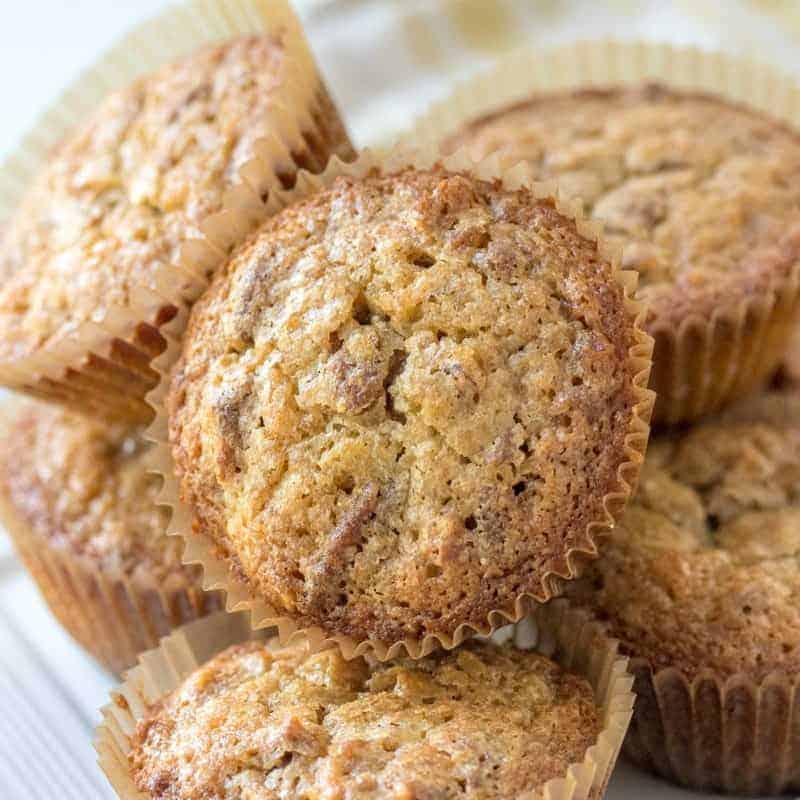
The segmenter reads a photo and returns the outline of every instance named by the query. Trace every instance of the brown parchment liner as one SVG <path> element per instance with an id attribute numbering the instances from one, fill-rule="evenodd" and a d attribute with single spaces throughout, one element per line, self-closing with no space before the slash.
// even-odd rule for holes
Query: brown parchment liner
<path id="1" fill-rule="evenodd" d="M 106 668 L 118 674 L 135 664 L 139 653 L 156 646 L 161 638 L 179 626 L 223 608 L 223 598 L 219 592 L 206 593 L 186 576 L 170 576 L 165 582 L 154 576 L 145 576 L 139 571 L 134 579 L 120 570 L 100 569 L 96 561 L 56 543 L 37 532 L 26 518 L 13 504 L 0 485 L 0 523 L 10 536 L 21 560 L 33 579 L 52 613 L 75 640 Z M 0 413 L 0 437 L 3 441 L 23 407 L 22 402 L 6 400 Z"/>
<path id="2" fill-rule="evenodd" d="M 665 778 L 691 788 L 761 796 L 800 790 L 800 690 L 797 677 L 774 671 L 758 683 L 745 674 L 737 674 L 724 678 L 711 669 L 701 669 L 694 678 L 675 667 L 656 669 L 644 658 L 631 658 L 630 670 L 634 675 L 634 689 L 637 696 L 632 724 L 624 744 L 623 753 L 626 759 Z"/>
<path id="3" fill-rule="evenodd" d="M 654 398 L 647 386 L 651 364 L 652 338 L 642 330 L 645 311 L 640 303 L 632 299 L 637 279 L 636 273 L 620 269 L 618 253 L 600 238 L 597 226 L 580 217 L 579 204 L 562 201 L 553 185 L 533 182 L 525 164 L 508 170 L 500 157 L 493 156 L 476 163 L 464 151 L 442 159 L 433 148 L 426 150 L 363 151 L 355 162 L 345 163 L 334 157 L 322 175 L 299 174 L 294 190 L 273 193 L 271 201 L 276 209 L 330 185 L 340 175 L 363 176 L 375 169 L 390 173 L 411 165 L 424 170 L 438 163 L 452 171 L 466 171 L 485 181 L 500 178 L 511 190 L 527 185 L 537 198 L 553 198 L 559 211 L 575 220 L 580 234 L 596 242 L 601 255 L 612 263 L 616 280 L 623 286 L 626 307 L 635 341 L 629 353 L 635 402 L 625 443 L 625 460 L 617 471 L 617 488 L 603 498 L 604 517 L 588 525 L 583 540 L 565 554 L 566 570 L 546 575 L 536 596 L 521 594 L 511 606 L 492 610 L 480 630 L 466 624 L 458 627 L 452 636 L 433 634 L 421 638 L 387 642 L 376 639 L 360 641 L 341 635 L 329 637 L 321 627 L 299 628 L 297 623 L 263 600 L 253 595 L 248 585 L 229 568 L 209 534 L 193 531 L 192 510 L 182 503 L 168 439 L 168 423 L 165 403 L 169 385 L 167 372 L 178 356 L 179 342 L 173 337 L 166 352 L 154 364 L 165 377 L 148 397 L 157 415 L 148 433 L 156 444 L 153 465 L 165 480 L 159 500 L 173 510 L 168 533 L 182 537 L 185 541 L 184 562 L 203 565 L 205 590 L 220 589 L 226 591 L 228 611 L 250 610 L 253 628 L 277 626 L 281 642 L 286 642 L 295 636 L 308 638 L 315 649 L 335 641 L 347 659 L 370 652 L 381 661 L 397 657 L 404 651 L 413 658 L 423 657 L 437 647 L 454 648 L 472 632 L 486 635 L 499 626 L 520 620 L 533 603 L 542 603 L 559 593 L 561 583 L 578 575 L 584 562 L 598 556 L 598 541 L 612 528 L 635 487 L 649 437 L 649 422 Z"/>
<path id="4" fill-rule="evenodd" d="M 794 80 L 758 63 L 692 47 L 679 47 L 663 43 L 629 42 L 602 40 L 579 42 L 552 49 L 525 48 L 509 56 L 487 72 L 458 86 L 446 100 L 435 105 L 402 136 L 403 140 L 437 145 L 472 119 L 521 101 L 535 92 L 571 89 L 588 86 L 613 86 L 657 80 L 675 88 L 712 93 L 767 113 L 800 130 L 800 88 Z M 647 329 L 655 338 L 654 361 L 650 385 L 657 393 L 653 424 L 673 424 L 691 420 L 716 411 L 765 382 L 778 365 L 800 308 L 800 262 L 785 276 L 774 276 L 763 293 L 717 305 L 710 313 L 705 307 L 677 322 L 662 319 L 648 320 Z"/>
<path id="5" fill-rule="evenodd" d="M 286 50 L 286 80 L 276 92 L 270 126 L 256 144 L 254 157 L 242 166 L 223 199 L 222 208 L 198 225 L 203 238 L 187 238 L 175 263 L 159 267 L 152 287 L 131 296 L 128 308 L 110 307 L 102 320 L 76 324 L 72 332 L 52 340 L 30 354 L 0 362 L 0 383 L 14 389 L 109 419 L 137 422 L 150 421 L 150 410 L 143 398 L 159 381 L 149 362 L 166 348 L 166 333 L 179 334 L 185 324 L 187 308 L 205 288 L 210 273 L 224 256 L 268 212 L 266 199 L 277 185 L 289 185 L 300 168 L 322 170 L 331 152 L 349 150 L 346 133 L 317 69 L 300 24 L 287 0 L 195 0 L 177 5 L 134 29 L 63 93 L 38 120 L 16 151 L 0 166 L 0 223 L 9 216 L 60 140 L 91 113 L 108 93 L 129 84 L 133 79 L 181 57 L 210 42 L 247 34 L 283 32 Z"/>
<path id="6" fill-rule="evenodd" d="M 634 697 L 626 659 L 618 654 L 618 642 L 603 635 L 600 627 L 581 611 L 569 608 L 563 600 L 539 608 L 512 628 L 503 629 L 497 636 L 501 642 L 524 649 L 535 649 L 553 659 L 563 667 L 587 678 L 595 691 L 595 699 L 602 712 L 602 731 L 581 762 L 571 764 L 563 777 L 549 780 L 541 790 L 545 800 L 599 800 L 604 794 L 630 720 Z M 96 731 L 95 744 L 99 763 L 120 800 L 144 800 L 147 796 L 137 791 L 131 779 L 127 761 L 131 746 L 130 737 L 151 706 L 179 686 L 192 671 L 229 646 L 254 639 L 269 640 L 275 631 L 252 631 L 245 613 L 230 615 L 223 612 L 185 626 L 163 640 L 158 648 L 140 656 L 140 663 L 125 676 L 125 680 L 102 711 L 103 719 Z M 278 640 L 273 637 L 269 646 L 279 648 Z"/>

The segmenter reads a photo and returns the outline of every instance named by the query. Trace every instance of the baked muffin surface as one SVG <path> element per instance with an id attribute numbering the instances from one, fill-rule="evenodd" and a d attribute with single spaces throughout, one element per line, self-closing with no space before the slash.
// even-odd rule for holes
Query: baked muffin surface
<path id="1" fill-rule="evenodd" d="M 798 263 L 800 244 L 800 136 L 770 117 L 709 95 L 682 92 L 655 84 L 628 88 L 591 89 L 535 95 L 528 100 L 473 121 L 445 142 L 449 150 L 462 144 L 481 157 L 499 149 L 528 162 L 539 179 L 556 179 L 564 193 L 583 200 L 586 212 L 603 224 L 605 236 L 625 246 L 625 265 L 640 272 L 640 293 L 650 306 L 653 319 L 674 325 L 693 313 L 705 319 L 721 302 L 731 303 L 764 291 L 774 281 L 783 279 Z"/>
<path id="2" fill-rule="evenodd" d="M 523 591 L 539 596 L 549 573 L 570 574 L 565 555 L 572 548 L 592 550 L 586 526 L 604 519 L 603 496 L 617 489 L 636 397 L 629 354 L 635 333 L 621 288 L 595 243 L 578 235 L 573 222 L 525 190 L 513 191 L 438 169 L 344 179 L 277 214 L 231 261 L 193 312 L 181 359 L 173 374 L 169 401 L 170 435 L 184 500 L 194 512 L 196 528 L 210 535 L 256 593 L 302 625 L 318 624 L 345 635 L 394 641 L 434 633 L 452 634 L 461 623 L 484 626 L 489 610 L 508 607 Z"/>
<path id="3" fill-rule="evenodd" d="M 724 677 L 742 672 L 758 682 L 774 670 L 796 675 L 800 666 L 800 396 L 793 392 L 763 394 L 714 419 L 671 437 L 665 435 L 651 442 L 637 493 L 629 505 L 602 556 L 568 592 L 574 600 L 593 608 L 608 622 L 611 636 L 619 637 L 630 654 L 646 658 L 656 668 L 675 666 L 691 677 L 706 667 Z"/>
<path id="4" fill-rule="evenodd" d="M 170 583 L 191 580 L 199 584 L 199 569 L 181 565 L 179 540 L 165 535 L 168 511 L 155 503 L 159 490 L 159 479 L 148 473 L 145 459 L 149 445 L 141 439 L 140 431 L 120 425 L 106 426 L 58 408 L 30 402 L 20 415 L 3 443 L 1 489 L 16 514 L 23 518 L 48 545 L 64 548 L 88 558 L 99 571 L 120 574 L 135 579 L 139 576 L 150 584 L 169 579 Z"/>
<path id="5" fill-rule="evenodd" d="M 133 289 L 152 284 L 159 266 L 177 263 L 180 243 L 198 235 L 198 222 L 221 207 L 224 192 L 236 183 L 239 169 L 256 155 L 256 142 L 273 128 L 277 94 L 287 78 L 287 52 L 282 32 L 273 36 L 245 37 L 210 46 L 133 83 L 130 87 L 110 95 L 96 112 L 63 142 L 34 183 L 7 228 L 0 263 L 0 357 L 9 358 L 26 355 L 53 338 L 69 333 L 77 323 L 102 319 L 110 306 L 128 307 Z M 308 141 L 296 156 L 301 165 L 321 169 L 327 159 L 328 142 Z M 350 152 L 347 138 L 331 105 L 331 149 Z M 320 86 L 320 103 L 330 105 Z"/>
<path id="6" fill-rule="evenodd" d="M 300 647 L 271 650 L 262 643 L 253 642 L 228 649 L 194 672 L 137 727 L 129 762 L 138 789 L 165 800 L 292 798 L 342 797 L 359 798 L 539 798 L 541 786 L 551 778 L 563 776 L 571 762 L 581 761 L 602 727 L 589 683 L 535 653 L 471 642 L 454 652 L 378 666 L 359 658 L 348 662 L 334 649 L 308 656 Z"/>

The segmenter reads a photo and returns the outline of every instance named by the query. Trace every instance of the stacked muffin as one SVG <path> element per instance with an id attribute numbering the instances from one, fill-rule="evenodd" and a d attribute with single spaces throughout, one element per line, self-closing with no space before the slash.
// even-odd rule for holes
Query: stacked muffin
<path id="1" fill-rule="evenodd" d="M 139 430 L 119 423 L 104 423 L 52 406 L 31 402 L 23 404 L 6 434 L 0 461 L 0 508 L 5 527 L 12 536 L 18 552 L 57 619 L 95 658 L 116 673 L 136 663 L 137 655 L 179 625 L 222 607 L 220 594 L 201 591 L 199 568 L 181 565 L 181 543 L 165 535 L 168 511 L 156 504 L 160 481 L 146 469 L 150 447 Z"/>
<path id="2" fill-rule="evenodd" d="M 630 716 L 629 681 L 612 643 L 568 613 L 539 623 L 565 647 L 575 649 L 577 637 L 592 642 L 599 663 L 617 665 L 609 672 L 566 660 L 566 668 L 513 642 L 498 644 L 474 640 L 455 650 L 416 660 L 405 658 L 382 664 L 362 657 L 347 661 L 337 647 L 309 653 L 305 646 L 283 645 L 257 638 L 242 617 L 225 616 L 225 634 L 217 631 L 216 642 L 238 641 L 208 660 L 203 647 L 215 618 L 182 630 L 131 675 L 126 696 L 139 703 L 132 683 L 150 673 L 173 676 L 176 666 L 186 678 L 166 681 L 173 689 L 136 728 L 128 760 L 117 759 L 118 771 L 106 768 L 121 796 L 200 798 L 269 797 L 572 797 L 600 796 Z M 118 730 L 118 718 L 132 725 L 133 717 L 124 707 L 106 720 L 107 729 Z M 102 746 L 112 742 L 101 740 L 101 762 L 113 764 Z M 169 656 L 174 647 L 183 653 L 179 662 Z M 559 649 L 554 657 L 565 660 L 567 651 Z M 187 672 L 186 651 L 195 667 Z"/>
<path id="3" fill-rule="evenodd" d="M 107 711 L 97 744 L 102 765 L 121 797 L 189 798 L 360 797 L 576 798 L 602 796 L 631 717 L 629 655 L 640 699 L 625 750 L 635 761 L 686 784 L 746 791 L 796 788 L 795 708 L 800 400 L 790 377 L 782 390 L 760 390 L 783 357 L 798 303 L 800 138 L 783 124 L 717 97 L 651 85 L 544 93 L 436 133 L 445 154 L 365 153 L 349 165 L 350 144 L 290 11 L 276 2 L 268 34 L 215 44 L 114 94 L 53 156 L 4 233 L 0 380 L 56 405 L 28 404 L 9 430 L 0 486 L 6 524 L 58 619 L 96 656 L 118 671 L 170 629 L 220 606 L 220 595 L 203 595 L 200 586 L 222 589 L 241 614 L 221 612 L 182 626 L 142 659 Z M 647 390 L 654 339 L 659 421 L 693 425 L 659 431 L 645 461 L 653 394 Z M 141 437 L 155 407 L 154 447 Z"/>
<path id="4" fill-rule="evenodd" d="M 464 145 L 480 157 L 499 149 L 513 160 L 524 159 L 541 179 L 556 179 L 564 192 L 580 201 L 588 214 L 600 223 L 607 237 L 625 247 L 624 263 L 640 275 L 640 296 L 648 304 L 648 329 L 656 339 L 652 387 L 657 391 L 656 422 L 675 424 L 709 414 L 763 384 L 780 363 L 796 308 L 800 236 L 800 191 L 796 177 L 800 172 L 800 138 L 779 121 L 716 97 L 651 84 L 624 88 L 588 89 L 540 94 L 472 121 L 446 139 L 445 150 Z"/>
<path id="5" fill-rule="evenodd" d="M 252 595 L 267 602 L 275 623 L 320 630 L 382 653 L 404 641 L 410 651 L 459 640 L 465 626 L 485 632 L 496 611 L 516 619 L 524 597 L 545 601 L 596 549 L 596 540 L 636 475 L 649 411 L 638 349 L 646 344 L 618 274 L 597 245 L 548 198 L 538 198 L 526 185 L 517 188 L 438 165 L 385 168 L 365 157 L 346 175 L 330 175 L 267 222 L 225 265 L 195 308 L 171 380 L 167 413 L 180 495 L 192 516 L 195 534 L 221 552 Z"/>

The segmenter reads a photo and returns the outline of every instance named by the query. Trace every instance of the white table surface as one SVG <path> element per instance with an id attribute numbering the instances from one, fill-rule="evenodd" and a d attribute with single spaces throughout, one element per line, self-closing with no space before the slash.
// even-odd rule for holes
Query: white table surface
<path id="1" fill-rule="evenodd" d="M 114 796 L 97 767 L 91 745 L 92 731 L 115 680 L 82 652 L 52 619 L 28 577 L 18 564 L 8 541 L 0 534 L 0 800 L 94 799 Z M 298 0 L 312 44 L 358 145 L 386 136 L 444 93 L 456 78 L 489 63 L 499 52 L 504 32 L 471 48 L 453 14 L 481 4 L 471 0 L 339 0 Z M 126 29 L 167 5 L 163 0 L 0 0 L 3 22 L 0 33 L 0 156 L 5 157 L 47 103 Z M 609 0 L 606 5 L 595 0 L 529 0 L 521 4 L 508 0 L 497 3 L 499 15 L 515 5 L 524 7 L 510 34 L 515 46 L 527 41 L 551 43 L 608 35 L 670 40 L 747 53 L 800 75 L 800 46 L 790 33 L 746 1 L 721 3 Z M 623 766 L 617 770 L 608 793 L 609 800 L 675 800 L 694 796 Z M 439 43 L 435 56 L 419 54 L 421 39 Z"/>

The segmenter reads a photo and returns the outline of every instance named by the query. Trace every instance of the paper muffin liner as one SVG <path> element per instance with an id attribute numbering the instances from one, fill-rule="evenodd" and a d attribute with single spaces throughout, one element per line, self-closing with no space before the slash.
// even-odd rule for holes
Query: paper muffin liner
<path id="1" fill-rule="evenodd" d="M 157 576 L 137 572 L 135 578 L 116 570 L 101 569 L 93 559 L 62 546 L 37 531 L 0 488 L 0 523 L 10 536 L 21 560 L 36 584 L 52 613 L 76 641 L 104 666 L 118 674 L 136 663 L 138 654 L 157 645 L 161 638 L 179 626 L 221 609 L 224 602 L 220 592 L 205 593 L 198 584 L 192 585 L 186 576 L 173 576 L 164 581 Z M 14 425 L 16 403 L 7 403 L 0 418 L 0 437 L 4 438 L 9 425 Z"/>
<path id="2" fill-rule="evenodd" d="M 610 639 L 584 613 L 568 607 L 564 601 L 559 600 L 538 609 L 516 625 L 500 632 L 497 637 L 508 646 L 537 650 L 571 671 L 585 677 L 592 686 L 602 719 L 602 731 L 581 762 L 571 764 L 564 776 L 548 781 L 541 790 L 544 800 L 597 800 L 603 796 L 630 721 L 633 706 L 632 679 L 627 669 L 627 659 L 620 657 L 616 640 Z M 194 670 L 228 647 L 254 639 L 269 641 L 274 631 L 252 631 L 245 613 L 227 614 L 223 612 L 185 626 L 164 639 L 159 647 L 142 655 L 138 666 L 130 671 L 121 687 L 112 694 L 111 702 L 102 710 L 103 719 L 96 732 L 95 743 L 99 763 L 120 800 L 143 800 L 146 796 L 135 789 L 129 770 L 128 755 L 131 750 L 131 736 L 150 708 L 179 686 Z M 271 647 L 282 646 L 273 637 Z"/>
<path id="3" fill-rule="evenodd" d="M 210 535 L 193 529 L 191 509 L 182 502 L 169 442 L 166 398 L 169 387 L 167 372 L 177 358 L 180 343 L 173 337 L 165 354 L 154 363 L 164 378 L 148 397 L 157 415 L 148 433 L 156 444 L 153 465 L 165 482 L 159 501 L 173 510 L 168 532 L 185 539 L 184 562 L 202 565 L 204 573 L 203 588 L 225 590 L 228 611 L 250 610 L 254 628 L 277 626 L 282 643 L 296 637 L 306 637 L 316 649 L 335 641 L 347 659 L 370 652 L 380 660 L 393 659 L 404 651 L 413 658 L 423 657 L 437 647 L 454 648 L 470 633 L 485 635 L 503 625 L 520 620 L 534 603 L 543 603 L 559 593 L 562 582 L 578 575 L 584 563 L 598 556 L 598 541 L 613 527 L 636 485 L 649 435 L 649 423 L 654 397 L 648 386 L 653 340 L 642 328 L 645 311 L 639 302 L 632 299 L 638 275 L 620 268 L 618 253 L 600 237 L 597 226 L 581 217 L 578 203 L 565 203 L 553 185 L 533 182 L 524 164 L 508 169 L 496 155 L 477 163 L 462 152 L 443 159 L 433 148 L 426 150 L 363 151 L 355 162 L 345 163 L 334 157 L 322 175 L 299 174 L 294 190 L 274 193 L 271 200 L 276 210 L 332 184 L 339 175 L 361 177 L 376 169 L 390 173 L 411 165 L 425 170 L 439 163 L 451 171 L 466 171 L 483 180 L 501 179 L 511 190 L 527 185 L 536 197 L 553 199 L 559 212 L 575 220 L 579 233 L 597 243 L 600 254 L 611 262 L 616 279 L 623 288 L 626 308 L 633 331 L 634 343 L 629 352 L 635 402 L 624 446 L 624 460 L 618 470 L 615 490 L 603 497 L 603 517 L 589 524 L 581 541 L 565 554 L 565 571 L 546 575 L 537 595 L 521 594 L 511 606 L 492 610 L 479 630 L 463 624 L 450 636 L 438 633 L 401 641 L 361 640 L 342 635 L 330 636 L 320 627 L 301 628 L 298 623 L 252 593 L 245 581 L 230 568 Z"/>
<path id="4" fill-rule="evenodd" d="M 623 755 L 628 760 L 667 779 L 692 788 L 762 796 L 800 790 L 800 691 L 797 677 L 775 672 L 757 683 L 744 674 L 723 678 L 710 669 L 701 670 L 693 679 L 674 667 L 655 670 L 647 660 L 632 657 L 630 668 L 635 677 L 634 690 L 637 696 L 632 723 L 624 744 Z"/>
<path id="5" fill-rule="evenodd" d="M 675 88 L 710 93 L 766 113 L 800 130 L 800 88 L 794 80 L 751 61 L 693 48 L 653 43 L 606 41 L 580 42 L 553 49 L 526 48 L 511 55 L 485 74 L 461 84 L 446 100 L 432 107 L 402 139 L 436 145 L 471 120 L 519 102 L 536 92 L 633 84 L 655 80 Z M 653 416 L 654 424 L 674 424 L 712 413 L 765 382 L 778 365 L 800 307 L 800 261 L 785 276 L 776 275 L 762 293 L 741 300 L 734 295 L 729 303 L 720 303 L 709 313 L 704 309 L 675 322 L 658 319 L 648 323 L 648 331 L 656 338 L 651 383 L 658 396 Z"/>
<path id="6" fill-rule="evenodd" d="M 199 223 L 200 237 L 186 239 L 174 264 L 159 265 L 150 287 L 134 293 L 126 308 L 111 307 L 100 319 L 77 324 L 68 334 L 54 338 L 31 353 L 0 361 L 0 383 L 17 390 L 110 419 L 144 423 L 151 418 L 144 396 L 159 380 L 150 363 L 166 346 L 165 333 L 179 334 L 185 324 L 187 308 L 205 288 L 209 275 L 231 247 L 267 214 L 268 199 L 275 187 L 291 185 L 299 169 L 322 171 L 331 153 L 352 154 L 347 134 L 315 64 L 301 26 L 287 0 L 194 0 L 171 8 L 135 29 L 70 86 L 38 121 L 0 170 L 0 222 L 12 212 L 33 178 L 47 162 L 57 144 L 112 91 L 131 84 L 132 80 L 214 41 L 250 34 L 282 33 L 286 46 L 285 80 L 276 92 L 269 126 L 254 146 L 255 156 L 242 165 L 225 194 L 220 210 Z"/>

